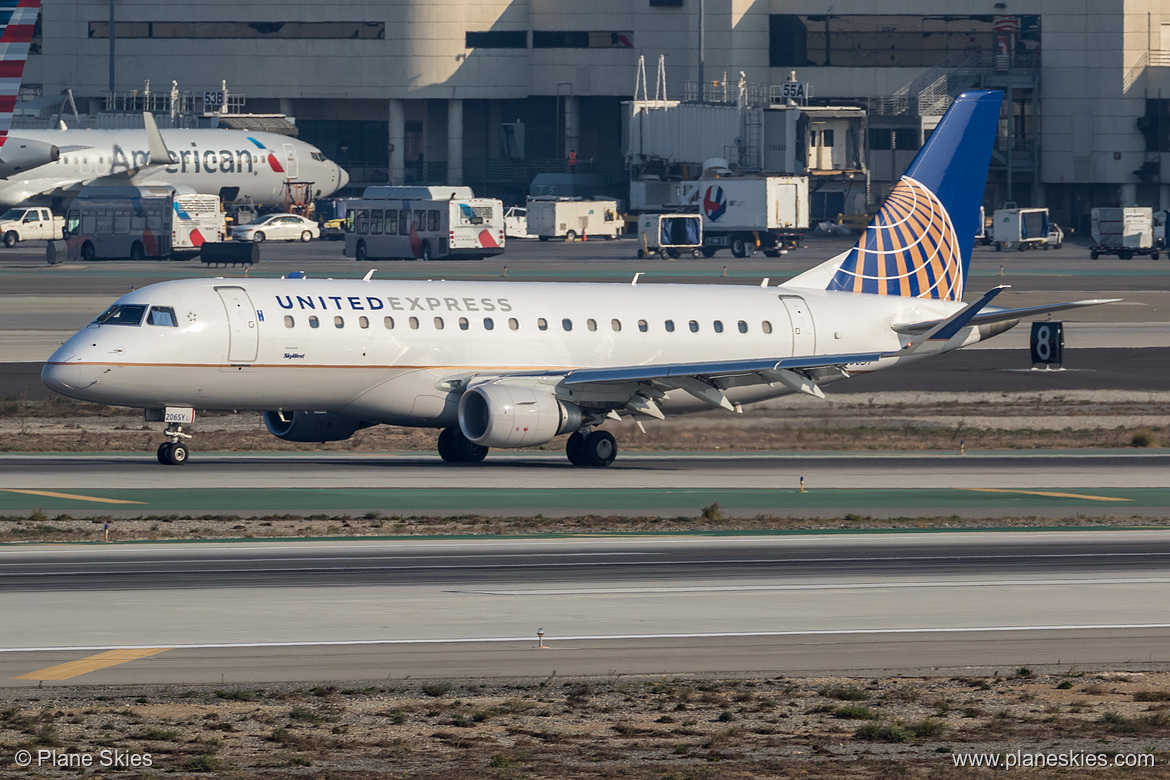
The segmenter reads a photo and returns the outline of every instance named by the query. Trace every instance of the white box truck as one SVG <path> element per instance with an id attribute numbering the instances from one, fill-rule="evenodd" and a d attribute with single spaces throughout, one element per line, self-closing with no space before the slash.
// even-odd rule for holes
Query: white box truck
<path id="1" fill-rule="evenodd" d="M 759 248 L 770 257 L 779 256 L 782 251 L 796 248 L 809 226 L 808 177 L 775 176 L 771 177 L 730 177 L 681 182 L 683 206 L 696 209 L 703 217 L 703 255 L 709 258 L 722 248 L 729 248 L 735 257 L 747 257 Z"/>
<path id="2" fill-rule="evenodd" d="M 1121 259 L 1130 259 L 1135 255 L 1149 254 L 1152 259 L 1158 259 L 1159 252 L 1154 240 L 1153 212 L 1151 208 L 1126 207 L 1128 208 L 1094 208 L 1091 212 L 1091 230 L 1093 242 L 1090 248 L 1091 259 L 1096 259 L 1101 255 L 1115 254 Z"/>
<path id="3" fill-rule="evenodd" d="M 618 204 L 616 200 L 592 200 L 546 197 L 536 197 L 527 199 L 527 232 L 543 241 L 553 238 L 563 238 L 567 240 L 585 239 L 592 237 L 616 238 L 621 232 L 624 224 L 618 213 Z"/>
<path id="4" fill-rule="evenodd" d="M 1020 251 L 1029 248 L 1040 248 L 1047 249 L 1050 230 L 1048 208 L 1018 208 L 1016 209 L 999 209 L 994 212 L 992 228 L 992 240 L 997 251 L 1014 248 Z"/>

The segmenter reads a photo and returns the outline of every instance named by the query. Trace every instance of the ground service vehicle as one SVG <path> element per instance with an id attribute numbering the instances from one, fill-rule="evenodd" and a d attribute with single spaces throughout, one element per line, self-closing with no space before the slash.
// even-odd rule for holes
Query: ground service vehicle
<path id="1" fill-rule="evenodd" d="M 362 198 L 351 200 L 347 206 L 344 255 L 362 261 L 371 258 L 402 259 L 478 259 L 503 253 L 505 245 L 502 202 L 498 199 L 476 198 L 468 186 L 373 186 L 367 188 Z"/>
<path id="2" fill-rule="evenodd" d="M 16 207 L 10 209 L 0 216 L 0 235 L 5 246 L 10 248 L 20 241 L 39 240 L 54 240 L 63 238 L 64 217 L 54 216 L 47 207 Z"/>
<path id="3" fill-rule="evenodd" d="M 1159 250 L 1154 241 L 1153 213 L 1151 208 L 1128 207 L 1130 208 L 1094 208 L 1091 212 L 1091 228 L 1093 243 L 1090 248 L 1092 260 L 1102 255 L 1115 254 L 1122 260 L 1130 259 L 1135 255 L 1149 254 L 1155 261 L 1159 256 Z"/>
<path id="4" fill-rule="evenodd" d="M 796 248 L 809 226 L 808 177 L 731 177 L 681 182 L 683 205 L 695 205 L 703 217 L 703 255 L 710 258 L 720 249 L 729 248 L 735 257 L 748 257 L 758 247 L 770 257 L 779 256 L 781 251 Z"/>
<path id="5" fill-rule="evenodd" d="M 664 258 L 669 257 L 678 258 L 683 251 L 697 256 L 703 244 L 703 227 L 701 214 L 641 214 L 638 220 L 638 239 L 640 245 L 636 255 L 640 258 L 656 253 Z"/>
<path id="6" fill-rule="evenodd" d="M 66 216 L 64 235 L 69 260 L 118 259 L 139 259 L 181 256 L 194 257 L 204 242 L 223 242 L 225 234 L 224 212 L 217 196 L 196 193 L 185 187 L 159 186 L 120 186 L 92 185 L 82 189 L 70 206 Z"/>
<path id="7" fill-rule="evenodd" d="M 994 212 L 991 238 L 997 251 L 1014 248 L 1021 252 L 1027 248 L 1047 248 L 1050 229 L 1048 209 L 1044 208 L 1021 208 L 1017 209 L 999 209 Z"/>
<path id="8" fill-rule="evenodd" d="M 615 238 L 620 234 L 624 224 L 618 215 L 618 203 L 613 200 L 587 200 L 564 198 L 541 197 L 527 199 L 527 231 L 545 241 L 555 237 L 569 240 L 591 237 Z"/>
<path id="9" fill-rule="evenodd" d="M 239 241 L 251 241 L 259 243 L 269 240 L 282 240 L 307 242 L 314 238 L 320 237 L 321 232 L 318 224 L 314 221 L 296 214 L 281 213 L 266 216 L 257 221 L 235 227 L 232 231 L 232 239 Z"/>
<path id="10" fill-rule="evenodd" d="M 524 239 L 536 237 L 528 232 L 527 211 L 525 207 L 519 206 L 512 206 L 507 209 L 504 214 L 504 224 L 506 237 L 510 239 L 515 238 L 520 238 Z"/>

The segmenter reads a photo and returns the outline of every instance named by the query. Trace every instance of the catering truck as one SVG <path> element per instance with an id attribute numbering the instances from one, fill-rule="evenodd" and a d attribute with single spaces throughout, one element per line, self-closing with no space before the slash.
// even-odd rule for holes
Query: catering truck
<path id="1" fill-rule="evenodd" d="M 4 246 L 11 248 L 21 241 L 38 240 L 56 240 L 62 238 L 65 221 L 63 217 L 53 215 L 49 209 L 44 207 L 13 207 L 0 216 L 0 233 Z"/>
<path id="2" fill-rule="evenodd" d="M 1091 230 L 1093 242 L 1090 248 L 1091 259 L 1096 259 L 1101 255 L 1115 254 L 1122 260 L 1130 259 L 1135 255 L 1149 254 L 1156 261 L 1159 257 L 1159 249 L 1154 240 L 1153 212 L 1151 208 L 1127 207 L 1129 208 L 1094 208 L 1091 212 Z"/>
<path id="3" fill-rule="evenodd" d="M 729 177 L 680 182 L 683 206 L 696 207 L 703 218 L 703 255 L 711 258 L 717 251 L 727 248 L 737 258 L 748 257 L 759 247 L 769 258 L 779 256 L 781 252 L 797 247 L 809 225 L 809 194 L 807 177 L 785 176 L 763 177 Z"/>

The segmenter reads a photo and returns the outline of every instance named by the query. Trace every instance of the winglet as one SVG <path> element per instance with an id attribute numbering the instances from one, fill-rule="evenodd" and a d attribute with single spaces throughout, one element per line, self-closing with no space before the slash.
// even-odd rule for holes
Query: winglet
<path id="1" fill-rule="evenodd" d="M 150 157 L 149 161 L 151 165 L 170 165 L 172 161 L 169 151 L 166 146 L 153 115 L 149 112 L 144 112 L 143 115 L 149 153 Z"/>
<path id="2" fill-rule="evenodd" d="M 993 299 L 1005 289 L 1009 289 L 1010 285 L 998 285 L 987 292 L 977 301 L 973 302 L 936 325 L 916 340 L 905 347 L 898 355 L 904 356 L 915 353 L 925 344 L 929 342 L 946 342 L 960 331 L 964 327 Z"/>

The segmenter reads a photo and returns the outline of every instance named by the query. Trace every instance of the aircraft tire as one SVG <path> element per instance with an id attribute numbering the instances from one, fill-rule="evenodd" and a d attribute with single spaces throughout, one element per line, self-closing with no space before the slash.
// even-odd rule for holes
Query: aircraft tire
<path id="1" fill-rule="evenodd" d="M 588 465 L 594 467 L 600 468 L 609 466 L 616 459 L 617 449 L 616 442 L 613 436 L 605 431 L 594 431 L 585 438 L 583 449 Z"/>
<path id="2" fill-rule="evenodd" d="M 455 439 L 458 434 L 458 430 L 451 428 L 446 428 L 441 431 L 438 438 L 437 447 L 438 453 L 442 459 L 447 462 L 460 462 L 459 452 L 457 450 Z"/>
<path id="3" fill-rule="evenodd" d="M 488 453 L 489 448 L 474 443 L 460 435 L 458 445 L 458 451 L 462 462 L 471 463 L 478 463 L 483 461 Z"/>
<path id="4" fill-rule="evenodd" d="M 169 465 L 168 454 L 168 449 L 170 445 L 170 442 L 164 442 L 157 448 L 157 459 L 160 464 Z"/>
<path id="5" fill-rule="evenodd" d="M 185 444 L 181 442 L 176 442 L 167 445 L 167 449 L 166 456 L 168 465 L 183 465 L 187 463 L 189 458 L 189 451 Z"/>
<path id="6" fill-rule="evenodd" d="M 566 455 L 571 464 L 578 467 L 584 467 L 590 465 L 585 453 L 585 448 L 586 435 L 578 431 L 570 435 L 566 444 Z"/>
<path id="7" fill-rule="evenodd" d="M 3 242 L 6 247 L 11 248 L 15 246 L 19 240 L 18 234 L 14 231 L 8 231 L 3 238 Z"/>

